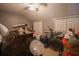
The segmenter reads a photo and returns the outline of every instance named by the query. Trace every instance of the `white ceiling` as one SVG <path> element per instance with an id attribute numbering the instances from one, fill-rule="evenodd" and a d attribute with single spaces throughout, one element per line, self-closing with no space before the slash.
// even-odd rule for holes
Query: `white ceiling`
<path id="1" fill-rule="evenodd" d="M 62 3 L 64 4 L 55 4 L 57 3 L 48 4 L 48 6 L 43 6 L 42 4 L 39 8 L 39 11 L 35 12 L 35 11 L 26 10 L 24 9 L 28 6 L 27 5 L 22 3 L 16 3 L 18 4 L 11 3 L 13 4 L 0 4 L 0 12 L 1 10 L 4 11 L 9 11 L 7 12 L 11 11 L 10 12 L 18 13 L 23 15 L 28 19 L 34 21 L 38 20 L 49 19 L 61 17 L 65 16 L 74 15 L 78 15 L 79 13 L 79 4 L 75 3 L 76 4 L 71 3 L 73 4 L 64 3 L 66 4 Z"/>

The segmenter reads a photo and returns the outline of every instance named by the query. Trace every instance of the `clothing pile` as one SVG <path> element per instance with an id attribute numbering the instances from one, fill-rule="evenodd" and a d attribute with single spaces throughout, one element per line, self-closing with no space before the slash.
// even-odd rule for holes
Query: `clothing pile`
<path id="1" fill-rule="evenodd" d="M 79 35 L 78 34 L 75 36 L 71 36 L 67 35 L 64 37 L 62 41 L 64 46 L 64 56 L 79 56 Z"/>

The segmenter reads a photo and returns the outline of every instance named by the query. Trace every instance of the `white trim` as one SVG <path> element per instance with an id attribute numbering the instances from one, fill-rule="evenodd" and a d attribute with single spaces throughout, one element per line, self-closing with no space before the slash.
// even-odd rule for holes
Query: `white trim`
<path id="1" fill-rule="evenodd" d="M 63 19 L 74 18 L 79 17 L 79 15 L 74 15 L 70 16 L 66 16 L 64 17 L 52 18 L 56 20 Z"/>

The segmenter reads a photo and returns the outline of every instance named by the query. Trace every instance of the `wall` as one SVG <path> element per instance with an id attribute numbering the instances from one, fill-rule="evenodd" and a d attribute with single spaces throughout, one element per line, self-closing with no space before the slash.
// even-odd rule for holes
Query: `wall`
<path id="1" fill-rule="evenodd" d="M 27 19 L 23 16 L 19 14 L 12 13 L 6 12 L 0 12 L 0 23 L 6 26 L 7 28 L 8 26 L 8 30 L 9 28 L 10 30 L 13 25 L 22 24 L 28 24 L 30 28 L 32 26 L 32 22 L 30 21 L 28 20 L 30 19 Z"/>
<path id="2" fill-rule="evenodd" d="M 50 28 L 54 29 L 54 21 L 49 19 L 44 19 L 43 22 L 43 32 L 47 32 L 48 30 L 48 26 L 50 26 Z"/>
<path id="3" fill-rule="evenodd" d="M 33 28 L 37 34 L 37 35 L 41 35 L 42 33 L 42 25 L 43 27 L 42 21 L 38 21 L 40 22 L 34 22 L 33 24 Z"/>

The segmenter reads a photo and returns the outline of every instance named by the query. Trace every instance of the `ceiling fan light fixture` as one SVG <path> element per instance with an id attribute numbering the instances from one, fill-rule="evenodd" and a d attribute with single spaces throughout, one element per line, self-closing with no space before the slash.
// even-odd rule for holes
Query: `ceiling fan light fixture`
<path id="1" fill-rule="evenodd" d="M 26 9 L 25 7 L 25 11 L 27 9 L 31 11 L 39 11 L 40 6 L 44 6 L 47 7 L 47 3 L 28 3 Z"/>
<path id="2" fill-rule="evenodd" d="M 28 6 L 27 10 L 28 9 L 32 11 L 38 11 L 39 9 L 39 4 L 29 3 Z"/>

